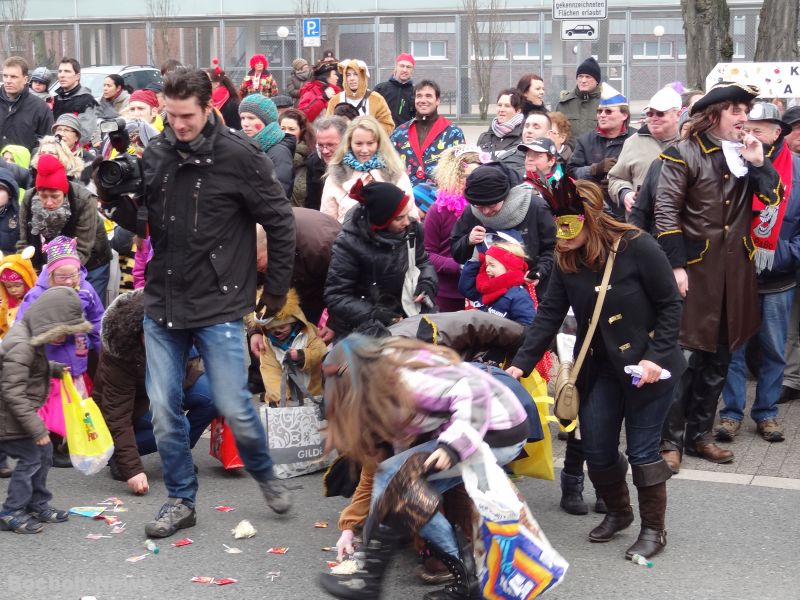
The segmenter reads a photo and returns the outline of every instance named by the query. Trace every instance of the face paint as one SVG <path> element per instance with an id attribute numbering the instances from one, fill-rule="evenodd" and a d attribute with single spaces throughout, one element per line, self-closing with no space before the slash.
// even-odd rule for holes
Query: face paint
<path id="1" fill-rule="evenodd" d="M 257 131 L 261 131 L 264 127 L 264 125 L 263 123 L 259 121 L 260 122 L 255 123 L 254 126 Z"/>
<path id="2" fill-rule="evenodd" d="M 584 225 L 585 215 L 563 215 L 556 218 L 556 237 L 559 239 L 574 239 L 581 231 Z"/>

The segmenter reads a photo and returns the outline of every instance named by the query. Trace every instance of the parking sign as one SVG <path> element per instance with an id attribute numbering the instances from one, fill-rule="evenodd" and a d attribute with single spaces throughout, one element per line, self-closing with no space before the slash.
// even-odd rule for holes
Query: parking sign
<path id="1" fill-rule="evenodd" d="M 321 47 L 321 18 L 307 18 L 303 20 L 303 47 Z"/>

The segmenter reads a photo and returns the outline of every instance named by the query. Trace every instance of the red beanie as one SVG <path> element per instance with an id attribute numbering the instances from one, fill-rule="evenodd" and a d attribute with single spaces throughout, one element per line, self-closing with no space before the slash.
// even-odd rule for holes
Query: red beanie
<path id="1" fill-rule="evenodd" d="M 146 89 L 135 90 L 130 96 L 129 102 L 137 101 L 142 102 L 156 109 L 159 107 L 159 104 L 157 96 L 152 90 Z"/>
<path id="2" fill-rule="evenodd" d="M 41 154 L 38 159 L 36 180 L 35 184 L 37 190 L 42 189 L 53 189 L 62 191 L 65 195 L 70 190 L 65 168 L 58 158 L 49 154 Z"/>
<path id="3" fill-rule="evenodd" d="M 260 62 L 264 64 L 264 70 L 268 69 L 269 65 L 269 62 L 265 55 L 261 54 L 255 54 L 250 58 L 249 65 L 251 69 L 255 69 L 255 65 Z"/>
<path id="4" fill-rule="evenodd" d="M 415 66 L 415 60 L 414 58 L 411 54 L 407 53 L 402 53 L 397 56 L 395 63 L 397 63 L 401 61 L 407 61 L 411 63 L 411 64 Z"/>

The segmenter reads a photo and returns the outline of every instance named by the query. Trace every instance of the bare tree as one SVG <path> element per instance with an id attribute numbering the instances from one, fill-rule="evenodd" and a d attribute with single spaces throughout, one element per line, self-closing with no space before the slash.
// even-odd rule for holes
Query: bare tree
<path id="1" fill-rule="evenodd" d="M 793 61 L 800 58 L 800 50 L 797 45 L 800 38 L 800 4 L 795 0 L 764 0 L 761 8 L 757 42 L 754 59 L 756 61 Z"/>
<path id="2" fill-rule="evenodd" d="M 5 0 L 0 3 L 0 19 L 5 25 L 5 46 L 6 56 L 15 55 L 22 56 L 26 58 L 30 58 L 28 50 L 28 42 L 29 36 L 23 28 L 23 23 L 27 9 L 27 0 Z"/>
<path id="3" fill-rule="evenodd" d="M 687 86 L 691 88 L 704 89 L 706 77 L 718 62 L 731 62 L 733 54 L 733 44 L 729 33 L 730 25 L 730 14 L 726 0 L 681 0 L 686 43 L 687 67 Z"/>
<path id="4" fill-rule="evenodd" d="M 146 0 L 146 4 L 155 33 L 153 47 L 153 59 L 156 64 L 173 57 L 170 47 L 170 35 L 169 37 L 170 22 L 176 13 L 176 8 L 173 0 Z"/>
<path id="5" fill-rule="evenodd" d="M 501 36 L 504 32 L 504 25 L 501 20 L 500 15 L 506 4 L 505 0 L 462 0 L 462 5 L 468 30 L 469 42 L 472 58 L 472 71 L 474 75 L 479 95 L 478 103 L 480 118 L 486 120 L 492 92 L 491 80 L 496 57 L 500 48 Z"/>

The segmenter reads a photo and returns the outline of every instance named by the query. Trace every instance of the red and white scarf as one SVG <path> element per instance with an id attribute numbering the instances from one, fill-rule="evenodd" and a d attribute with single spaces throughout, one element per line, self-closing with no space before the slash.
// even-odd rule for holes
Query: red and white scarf
<path id="1" fill-rule="evenodd" d="M 779 176 L 784 189 L 782 196 L 782 201 L 774 205 L 767 205 L 758 195 L 754 195 L 752 203 L 753 211 L 757 213 L 752 222 L 751 229 L 751 236 L 755 249 L 754 261 L 757 273 L 772 268 L 775 252 L 778 242 L 782 223 L 791 192 L 793 174 L 792 153 L 784 142 L 780 150 L 771 157 L 772 163 Z"/>

